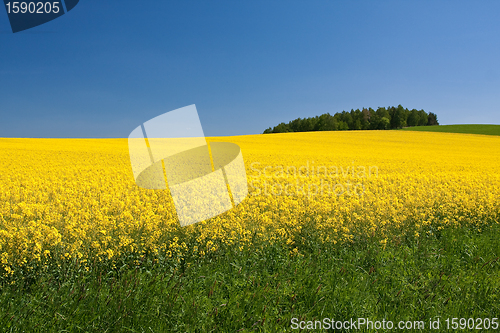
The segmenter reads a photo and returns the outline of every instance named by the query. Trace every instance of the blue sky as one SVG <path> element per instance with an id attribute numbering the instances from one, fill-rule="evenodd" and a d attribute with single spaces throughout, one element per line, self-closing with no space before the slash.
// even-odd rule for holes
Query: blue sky
<path id="1" fill-rule="evenodd" d="M 71 12 L 53 21 L 26 31 L 12 34 L 5 9 L 0 8 L 0 137 L 127 137 L 136 126 L 162 113 L 192 104 L 196 104 L 206 136 L 256 134 L 283 121 L 359 108 L 398 105 L 437 113 L 441 124 L 472 123 L 500 123 L 500 36 L 500 1 L 304 1 L 259 1 L 255 0 L 227 1 L 112 1 L 82 0 Z"/>

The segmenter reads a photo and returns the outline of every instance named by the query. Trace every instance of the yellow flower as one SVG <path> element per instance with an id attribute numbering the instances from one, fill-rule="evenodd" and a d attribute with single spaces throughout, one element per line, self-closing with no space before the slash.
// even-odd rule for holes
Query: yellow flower
<path id="1" fill-rule="evenodd" d="M 37 261 L 78 259 L 80 263 L 88 264 L 105 259 L 113 261 L 133 253 L 149 253 L 153 256 L 179 257 L 191 253 L 198 256 L 217 251 L 219 245 L 232 246 L 241 251 L 251 248 L 257 240 L 292 246 L 313 228 L 322 243 L 354 242 L 356 235 L 379 237 L 384 248 L 388 240 L 405 233 L 418 236 L 447 227 L 473 227 L 480 232 L 487 224 L 498 220 L 500 185 L 499 143 L 497 137 L 490 136 L 396 131 L 348 131 L 340 132 L 291 133 L 217 138 L 208 138 L 209 142 L 230 141 L 240 145 L 245 162 L 250 194 L 237 207 L 221 215 L 185 228 L 180 228 L 170 191 L 145 190 L 137 186 L 131 173 L 127 139 L 86 140 L 60 139 L 0 139 L 0 251 L 0 266 L 8 274 L 21 267 L 33 266 Z M 299 254 L 295 248 L 290 254 Z"/>

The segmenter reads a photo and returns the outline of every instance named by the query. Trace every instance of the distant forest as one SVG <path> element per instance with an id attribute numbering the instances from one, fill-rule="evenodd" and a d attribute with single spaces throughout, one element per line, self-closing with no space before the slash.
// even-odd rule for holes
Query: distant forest
<path id="1" fill-rule="evenodd" d="M 339 112 L 332 115 L 328 113 L 319 116 L 307 118 L 299 118 L 286 123 L 281 123 L 273 128 L 270 127 L 263 132 L 264 134 L 273 133 L 320 131 L 355 130 L 382 130 L 416 126 L 439 125 L 437 115 L 431 112 L 428 113 L 423 110 L 407 109 L 399 105 L 396 107 L 379 107 L 376 111 L 371 108 L 366 108 Z"/>

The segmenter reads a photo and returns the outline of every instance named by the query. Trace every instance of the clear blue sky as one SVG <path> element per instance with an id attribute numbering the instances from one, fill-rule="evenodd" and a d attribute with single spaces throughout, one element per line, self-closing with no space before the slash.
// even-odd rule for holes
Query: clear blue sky
<path id="1" fill-rule="evenodd" d="M 293 119 L 359 108 L 398 105 L 437 113 L 441 124 L 472 123 L 500 123 L 500 1 L 290 1 L 231 0 L 227 1 L 128 1 L 82 0 L 71 12 L 55 20 L 24 32 L 12 34 L 5 9 L 0 8 L 0 137 L 127 137 L 136 126 L 162 113 L 195 103 L 207 136 L 261 133 L 265 128 Z"/>

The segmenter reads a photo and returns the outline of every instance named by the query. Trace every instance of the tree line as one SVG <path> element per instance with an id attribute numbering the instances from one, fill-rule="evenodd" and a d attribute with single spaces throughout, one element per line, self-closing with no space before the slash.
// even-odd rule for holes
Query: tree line
<path id="1" fill-rule="evenodd" d="M 270 127 L 263 132 L 264 134 L 273 133 L 320 131 L 355 130 L 382 130 L 416 126 L 439 125 L 437 115 L 431 112 L 428 113 L 423 110 L 409 109 L 399 105 L 396 107 L 379 107 L 376 111 L 371 108 L 356 109 L 349 112 L 345 111 L 335 113 L 333 116 L 329 113 L 323 114 L 319 116 L 307 118 L 298 118 L 287 123 L 283 122 L 273 128 Z"/>

